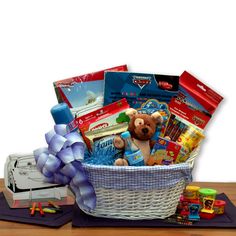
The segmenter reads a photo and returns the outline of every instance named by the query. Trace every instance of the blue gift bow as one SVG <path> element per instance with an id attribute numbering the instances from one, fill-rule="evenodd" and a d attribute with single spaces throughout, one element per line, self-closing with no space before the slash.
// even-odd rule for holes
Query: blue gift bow
<path id="1" fill-rule="evenodd" d="M 80 208 L 89 211 L 94 210 L 96 206 L 96 195 L 93 187 L 89 181 L 81 163 L 83 159 L 84 155 L 85 145 L 81 137 L 78 132 L 74 131 L 72 132 L 68 132 L 67 125 L 60 124 L 62 125 L 55 125 L 54 129 L 45 134 L 45 138 L 48 145 L 48 147 L 38 149 L 34 151 L 34 155 L 36 162 L 36 166 L 45 177 L 45 181 L 51 183 L 62 184 L 64 185 L 69 184 L 76 197 L 76 201 Z"/>

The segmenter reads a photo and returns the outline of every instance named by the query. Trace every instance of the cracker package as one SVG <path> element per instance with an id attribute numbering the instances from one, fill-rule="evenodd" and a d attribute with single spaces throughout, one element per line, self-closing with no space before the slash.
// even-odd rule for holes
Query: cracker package
<path id="1" fill-rule="evenodd" d="M 128 128 L 128 123 L 121 123 L 119 124 L 107 127 L 107 128 L 92 130 L 94 131 L 89 131 L 85 132 L 85 135 L 87 139 L 89 139 L 92 151 L 89 157 L 86 161 L 86 163 L 94 164 L 99 165 L 113 165 L 116 159 L 119 158 L 123 157 L 123 150 L 121 149 L 117 149 L 114 145 L 113 141 L 115 136 L 118 134 L 125 132 Z"/>
<path id="2" fill-rule="evenodd" d="M 75 125 L 80 129 L 81 133 L 86 144 L 89 150 L 91 150 L 91 147 L 90 142 L 86 136 L 85 137 L 85 132 L 99 129 L 103 129 L 110 126 L 116 125 L 122 123 L 127 123 L 129 122 L 129 118 L 125 113 L 128 108 L 129 108 L 129 104 L 127 103 L 126 99 L 121 99 L 121 100 L 114 103 L 108 105 L 102 108 L 96 110 L 83 116 L 79 117 L 74 120 Z"/>

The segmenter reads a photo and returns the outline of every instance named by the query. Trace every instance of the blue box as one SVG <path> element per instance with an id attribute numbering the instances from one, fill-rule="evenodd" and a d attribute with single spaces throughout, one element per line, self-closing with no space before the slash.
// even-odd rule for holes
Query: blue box
<path id="1" fill-rule="evenodd" d="M 150 99 L 156 99 L 161 102 L 169 103 L 172 97 L 177 96 L 179 87 L 179 76 L 162 75 L 152 74 L 137 73 L 123 72 L 105 72 L 105 78 L 104 101 L 104 106 L 124 98 L 126 98 L 130 106 L 135 109 L 140 108 L 143 103 Z"/>

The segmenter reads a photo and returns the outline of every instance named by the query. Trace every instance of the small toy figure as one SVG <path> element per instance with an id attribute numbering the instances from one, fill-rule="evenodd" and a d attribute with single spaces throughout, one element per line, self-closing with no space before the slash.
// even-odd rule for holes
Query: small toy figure
<path id="1" fill-rule="evenodd" d="M 214 212 L 213 208 L 214 204 L 214 202 L 215 200 L 211 198 L 203 198 L 203 209 L 202 207 L 201 212 L 213 214 Z"/>
<path id="2" fill-rule="evenodd" d="M 188 219 L 192 221 L 199 221 L 200 219 L 199 213 L 200 205 L 198 204 L 190 204 L 189 207 L 189 214 Z"/>
<path id="3" fill-rule="evenodd" d="M 181 216 L 185 216 L 189 215 L 189 203 L 187 201 L 183 201 L 182 204 L 182 209 L 180 213 Z"/>

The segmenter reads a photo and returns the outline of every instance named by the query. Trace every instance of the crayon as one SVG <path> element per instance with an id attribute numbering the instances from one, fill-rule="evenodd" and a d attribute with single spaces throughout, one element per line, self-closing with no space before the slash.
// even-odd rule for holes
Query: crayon
<path id="1" fill-rule="evenodd" d="M 54 209 L 52 208 L 51 208 L 42 208 L 43 212 L 45 213 L 49 213 L 54 214 L 58 212 Z M 39 211 L 41 210 L 37 207 L 36 206 L 35 211 Z M 29 209 L 32 210 L 32 208 Z"/>
<path id="2" fill-rule="evenodd" d="M 181 129 L 181 124 L 182 123 L 178 124 L 178 126 L 175 133 L 174 133 L 172 138 L 170 139 L 173 141 L 175 141 L 177 136 Z"/>
<path id="3" fill-rule="evenodd" d="M 48 204 L 54 207 L 55 208 L 59 209 L 61 208 L 52 201 L 48 201 Z"/>
<path id="4" fill-rule="evenodd" d="M 38 206 L 39 210 L 41 216 L 44 216 L 44 211 L 43 211 L 41 202 L 38 202 Z"/>
<path id="5" fill-rule="evenodd" d="M 30 214 L 32 216 L 35 214 L 36 202 L 33 202 L 33 203 Z"/>
<path id="6" fill-rule="evenodd" d="M 179 127 L 174 136 L 173 139 L 174 142 L 178 139 L 181 134 L 182 133 L 186 130 L 187 126 L 186 124 L 185 126 L 185 124 L 181 122 L 179 125 Z"/>
<path id="7" fill-rule="evenodd" d="M 173 113 L 169 119 L 165 133 L 164 137 L 165 136 L 169 136 L 168 135 L 171 129 L 173 122 L 175 118 L 175 114 L 174 116 Z"/>
<path id="8" fill-rule="evenodd" d="M 58 212 L 62 212 L 62 211 L 61 207 L 57 205 L 52 201 L 48 201 L 49 207 L 51 205 L 55 211 L 56 210 Z"/>
<path id="9" fill-rule="evenodd" d="M 180 123 L 180 121 L 176 120 L 174 120 L 173 123 L 173 127 L 170 132 L 168 136 L 172 139 L 170 140 L 173 140 L 173 138 L 177 130 Z"/>
<path id="10" fill-rule="evenodd" d="M 172 121 L 168 127 L 166 131 L 165 136 L 169 136 L 171 132 L 171 130 L 172 130 L 174 126 L 175 120 L 172 120 Z"/>

